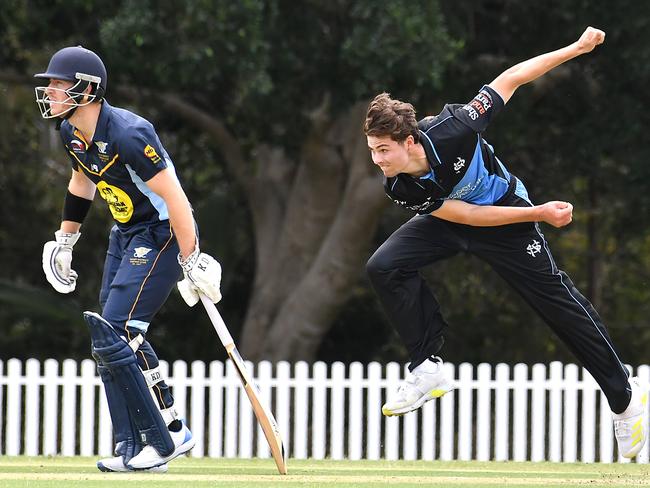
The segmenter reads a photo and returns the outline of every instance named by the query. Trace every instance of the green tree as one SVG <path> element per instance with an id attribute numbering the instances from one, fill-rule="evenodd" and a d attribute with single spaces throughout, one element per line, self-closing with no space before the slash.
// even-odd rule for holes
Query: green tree
<path id="1" fill-rule="evenodd" d="M 46 4 L 11 2 L 13 31 L 6 36 L 14 42 L 5 54 L 13 73 L 30 73 L 44 65 L 54 49 L 70 43 L 81 43 L 103 55 L 109 70 L 109 99 L 132 106 L 156 123 L 177 162 L 182 178 L 190 180 L 190 192 L 213 184 L 213 191 L 196 192 L 194 200 L 206 250 L 214 249 L 224 263 L 224 279 L 241 285 L 240 272 L 253 279 L 241 334 L 242 351 L 252 359 L 313 359 L 325 334 L 357 283 L 384 205 L 380 174 L 372 167 L 361 128 L 366 104 L 375 93 L 395 87 L 406 97 L 438 86 L 444 69 L 458 48 L 446 33 L 437 2 L 396 1 L 384 6 L 371 1 L 301 2 L 255 0 L 236 2 L 198 0 L 189 2 L 165 1 L 125 1 L 110 5 L 84 1 L 81 13 L 92 13 L 90 26 L 84 25 L 79 10 L 71 23 L 80 30 L 67 29 L 66 18 L 81 6 L 81 2 Z M 254 265 L 231 259 L 242 254 L 231 249 L 252 236 Z M 43 7 L 44 13 L 32 27 L 33 6 Z M 177 154 L 191 156 L 191 164 L 178 164 Z M 202 155 L 186 153 L 188 147 L 202 148 Z M 179 135 L 190 135 L 192 142 L 178 140 Z M 101 22 L 93 12 L 101 10 Z"/>
<path id="2" fill-rule="evenodd" d="M 646 162 L 650 154 L 641 134 L 650 121 L 648 111 L 640 110 L 639 101 L 650 78 L 649 64 L 648 5 L 630 1 L 619 2 L 614 10 L 608 2 L 590 1 L 550 2 L 539 3 L 498 1 L 443 3 L 448 30 L 452 36 L 464 38 L 466 47 L 449 70 L 443 86 L 445 100 L 463 102 L 484 83 L 488 83 L 505 68 L 537 54 L 561 47 L 577 38 L 588 24 L 606 31 L 606 43 L 590 55 L 573 60 L 518 91 L 485 134 L 509 169 L 524 181 L 534 202 L 565 198 L 575 205 L 573 225 L 561 230 L 543 228 L 559 265 L 569 273 L 580 290 L 596 304 L 624 358 L 633 363 L 646 362 L 643 345 L 650 341 L 645 324 L 648 308 L 647 236 L 650 222 L 646 216 L 649 203 L 647 187 L 650 170 Z M 489 268 L 473 261 L 453 260 L 435 269 L 430 275 L 451 325 L 444 354 L 456 361 L 547 361 L 551 358 L 575 360 L 521 300 Z M 465 277 L 452 285 L 445 277 L 452 275 Z M 440 108 L 433 102 L 431 112 Z"/>
<path id="3" fill-rule="evenodd" d="M 544 229 L 558 262 L 595 303 L 626 360 L 639 364 L 650 338 L 645 319 L 650 311 L 650 244 L 647 214 L 650 207 L 648 152 L 643 137 L 649 116 L 643 105 L 649 78 L 648 5 L 627 0 L 613 5 L 603 0 L 552 1 L 536 4 L 508 0 L 439 2 L 303 1 L 85 1 L 5 0 L 0 6 L 0 112 L 5 128 L 0 138 L 0 188 L 7 203 L 1 209 L 0 246 L 4 252 L 0 286 L 1 356 L 33 354 L 87 357 L 87 339 L 78 310 L 95 307 L 109 218 L 100 202 L 85 224 L 74 262 L 81 275 L 78 292 L 65 298 L 48 289 L 40 269 L 41 246 L 57 225 L 68 166 L 53 130 L 37 119 L 30 78 L 58 47 L 80 43 L 101 53 L 109 68 L 109 101 L 132 108 L 154 122 L 194 203 L 205 249 L 219 257 L 224 266 L 224 302 L 220 306 L 248 358 L 353 360 L 406 359 L 405 352 L 364 278 L 363 261 L 410 214 L 387 204 L 360 131 L 365 104 L 376 93 L 385 90 L 416 105 L 421 116 L 438 113 L 444 102 L 464 102 L 502 70 L 530 56 L 562 46 L 577 37 L 588 24 L 605 29 L 608 39 L 594 54 L 573 61 L 518 91 L 485 135 L 512 172 L 525 181 L 535 202 L 563 198 L 576 204 L 574 224 L 564 230 Z M 473 259 L 455 258 L 425 271 L 450 323 L 444 357 L 456 362 L 573 360 L 528 308 L 488 267 Z M 163 358 L 210 359 L 220 350 L 202 310 L 189 310 L 174 294 L 150 335 Z"/>
<path id="4" fill-rule="evenodd" d="M 385 202 L 379 176 L 370 163 L 364 138 L 360 130 L 367 101 L 375 93 L 397 85 L 407 94 L 438 86 L 443 68 L 450 60 L 455 46 L 445 32 L 436 2 L 423 2 L 414 16 L 412 2 L 401 1 L 383 5 L 372 2 L 302 2 L 298 13 L 294 1 L 250 2 L 154 2 L 125 2 L 117 16 L 105 22 L 100 33 L 111 64 L 121 67 L 117 78 L 129 80 L 159 101 L 159 107 L 213 138 L 225 165 L 227 176 L 235 181 L 250 213 L 255 245 L 255 277 L 241 337 L 242 350 L 250 358 L 313 359 L 323 338 L 356 282 Z M 220 229 L 220 221 L 202 221 L 200 225 Z M 129 53 L 125 58 L 112 58 L 110 53 Z M 165 63 L 159 61 L 159 53 L 165 53 Z M 228 232 L 222 232 L 220 238 L 228 240 Z"/>

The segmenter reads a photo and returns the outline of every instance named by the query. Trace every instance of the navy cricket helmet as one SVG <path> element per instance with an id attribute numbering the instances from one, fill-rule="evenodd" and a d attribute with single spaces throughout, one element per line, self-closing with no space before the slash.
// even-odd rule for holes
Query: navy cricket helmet
<path id="1" fill-rule="evenodd" d="M 46 71 L 42 73 L 35 74 L 34 77 L 40 79 L 56 79 L 74 82 L 74 85 L 64 91 L 68 96 L 68 100 L 59 103 L 70 107 L 66 112 L 55 115 L 60 117 L 66 113 L 70 116 L 76 107 L 85 105 L 93 101 L 98 101 L 103 98 L 107 87 L 107 71 L 101 59 L 96 53 L 81 46 L 70 46 L 57 51 L 51 58 Z M 36 99 L 44 118 L 50 118 L 55 117 L 51 114 L 50 99 L 47 93 L 48 87 L 36 87 Z M 89 94 L 84 93 L 89 86 L 93 87 Z M 86 102 L 81 103 L 85 96 L 89 97 Z"/>

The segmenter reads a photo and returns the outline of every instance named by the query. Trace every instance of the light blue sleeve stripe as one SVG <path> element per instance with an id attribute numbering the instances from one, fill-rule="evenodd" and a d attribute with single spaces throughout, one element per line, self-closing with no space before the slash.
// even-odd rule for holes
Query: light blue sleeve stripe
<path id="1" fill-rule="evenodd" d="M 169 215 L 167 206 L 162 197 L 161 197 L 151 190 L 146 184 L 127 163 L 125 166 L 130 175 L 133 182 L 140 191 L 142 193 L 147 197 L 152 205 L 158 211 L 160 220 L 169 220 Z M 167 162 L 168 166 L 175 175 L 174 166 L 168 158 Z"/>
<path id="2" fill-rule="evenodd" d="M 516 182 L 515 193 L 516 195 L 530 203 L 532 206 L 532 203 L 527 192 L 527 190 L 524 184 L 518 178 Z"/>
<path id="3" fill-rule="evenodd" d="M 126 322 L 126 326 L 129 327 L 137 329 L 143 332 L 144 333 L 146 333 L 148 329 L 150 323 L 138 320 L 129 320 Z"/>

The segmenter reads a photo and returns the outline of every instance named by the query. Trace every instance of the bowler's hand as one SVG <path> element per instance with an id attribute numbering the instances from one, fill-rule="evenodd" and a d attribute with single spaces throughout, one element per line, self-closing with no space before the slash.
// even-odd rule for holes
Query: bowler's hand
<path id="1" fill-rule="evenodd" d="M 559 228 L 568 225 L 572 220 L 572 215 L 573 205 L 567 202 L 557 201 L 551 201 L 539 206 L 541 211 L 541 221 L 542 221 Z"/>
<path id="2" fill-rule="evenodd" d="M 604 31 L 592 27 L 588 27 L 581 36 L 575 43 L 580 54 L 590 53 L 596 46 L 603 43 L 605 39 L 605 35 Z"/>

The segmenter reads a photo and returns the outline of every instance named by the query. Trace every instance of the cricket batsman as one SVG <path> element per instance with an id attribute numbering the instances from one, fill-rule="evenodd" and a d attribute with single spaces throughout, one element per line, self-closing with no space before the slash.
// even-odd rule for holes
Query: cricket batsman
<path id="1" fill-rule="evenodd" d="M 183 274 L 185 278 L 177 285 L 186 303 L 194 305 L 202 293 L 215 303 L 220 300 L 221 267 L 215 259 L 200 251 L 191 207 L 175 173 L 174 166 L 150 122 L 132 112 L 112 106 L 106 101 L 107 71 L 99 55 L 79 45 L 58 50 L 51 58 L 46 71 L 35 75 L 49 84 L 35 88 L 37 103 L 44 119 L 58 119 L 63 146 L 71 162 L 72 170 L 64 200 L 61 225 L 53 240 L 44 244 L 42 260 L 45 276 L 56 291 L 66 294 L 74 291 L 78 275 L 71 267 L 73 248 L 81 236 L 80 230 L 97 190 L 116 222 L 110 233 L 100 293 L 101 314 L 86 311 L 83 315 L 89 329 L 93 355 L 105 389 L 115 437 L 114 456 L 97 462 L 97 468 L 106 472 L 141 470 L 165 472 L 169 461 L 190 450 L 196 443 L 184 420 L 178 417 L 170 390 L 159 370 L 159 360 L 146 336 L 151 321 Z"/>

